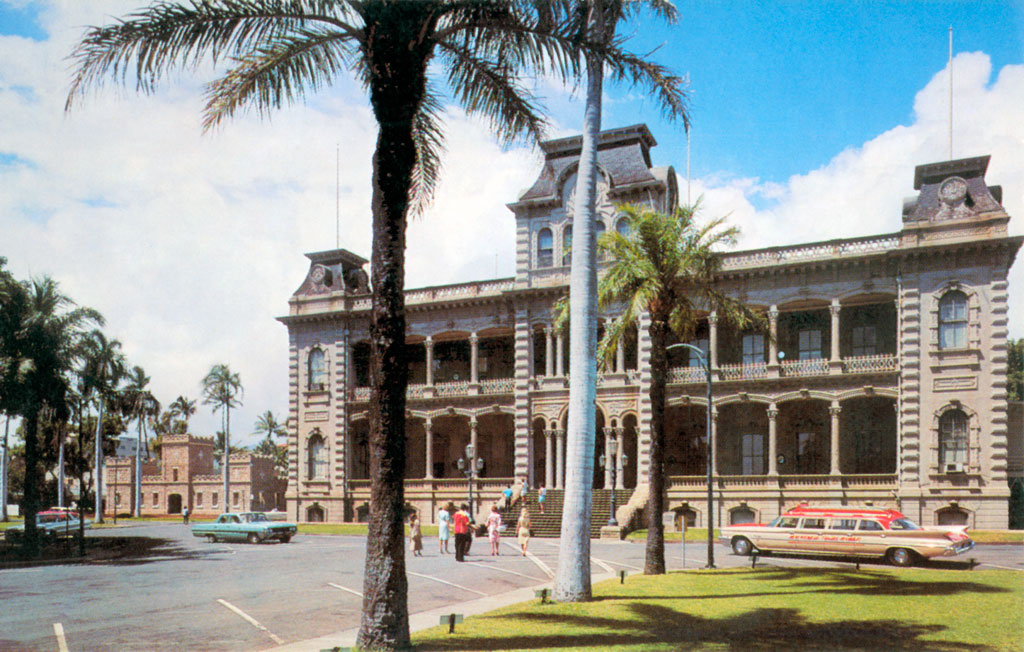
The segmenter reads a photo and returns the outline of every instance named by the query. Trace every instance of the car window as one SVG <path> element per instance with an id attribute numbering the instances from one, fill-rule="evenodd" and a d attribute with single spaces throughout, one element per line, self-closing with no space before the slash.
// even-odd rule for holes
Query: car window
<path id="1" fill-rule="evenodd" d="M 906 518 L 893 520 L 890 524 L 890 530 L 917 530 L 922 529 L 916 523 Z"/>
<path id="2" fill-rule="evenodd" d="M 266 516 L 262 513 L 259 513 L 251 515 L 251 522 L 264 522 L 268 520 Z"/>
<path id="3" fill-rule="evenodd" d="M 803 529 L 824 529 L 825 523 L 825 519 L 819 518 L 803 518 L 800 526 L 802 530 Z"/>
<path id="4" fill-rule="evenodd" d="M 230 522 L 235 523 L 239 523 L 241 522 L 238 516 L 232 516 L 230 520 Z"/>
<path id="5" fill-rule="evenodd" d="M 219 517 L 218 516 L 217 523 L 229 523 L 231 519 L 227 516 L 223 515 Z"/>
<path id="6" fill-rule="evenodd" d="M 798 518 L 794 517 L 787 517 L 783 516 L 776 519 L 772 524 L 774 527 L 787 528 L 795 528 L 798 522 Z"/>
<path id="7" fill-rule="evenodd" d="M 860 520 L 857 530 L 868 531 L 880 531 L 884 529 L 878 522 L 869 520 Z"/>
<path id="8" fill-rule="evenodd" d="M 835 530 L 855 530 L 857 522 L 856 519 L 832 519 L 830 526 L 830 529 Z"/>

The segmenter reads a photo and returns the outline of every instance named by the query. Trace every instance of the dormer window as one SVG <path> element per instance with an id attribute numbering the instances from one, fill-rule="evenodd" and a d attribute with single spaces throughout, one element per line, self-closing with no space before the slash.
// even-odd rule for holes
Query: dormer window
<path id="1" fill-rule="evenodd" d="M 570 224 L 563 228 L 562 247 L 562 265 L 565 266 L 570 265 L 571 261 L 572 231 L 572 225 Z"/>
<path id="2" fill-rule="evenodd" d="M 955 290 L 946 293 L 939 302 L 939 349 L 958 349 L 967 347 L 967 296 L 961 291 Z"/>
<path id="3" fill-rule="evenodd" d="M 323 350 L 317 347 L 311 350 L 308 361 L 308 389 L 312 391 L 318 391 L 326 389 L 327 385 L 327 372 L 325 354 Z"/>
<path id="4" fill-rule="evenodd" d="M 537 257 L 537 267 L 553 267 L 553 238 L 552 231 L 548 228 L 542 228 L 538 234 Z"/>

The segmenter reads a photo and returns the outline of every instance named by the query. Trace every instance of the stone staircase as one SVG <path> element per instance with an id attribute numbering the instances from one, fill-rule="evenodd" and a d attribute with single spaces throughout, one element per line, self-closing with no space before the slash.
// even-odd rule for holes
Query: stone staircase
<path id="1" fill-rule="evenodd" d="M 530 514 L 534 537 L 556 538 L 560 536 L 564 501 L 564 490 L 547 489 L 544 506 L 545 510 L 543 514 L 539 510 L 536 491 L 528 492 L 525 505 Z M 591 524 L 591 538 L 599 538 L 601 528 L 607 524 L 610 512 L 611 490 L 595 489 L 593 493 L 593 502 Z M 520 511 L 524 505 L 521 501 L 515 505 L 501 511 L 503 523 L 508 525 L 507 536 L 515 536 L 514 530 Z M 626 504 L 633 493 L 633 489 L 615 490 L 616 508 Z"/>

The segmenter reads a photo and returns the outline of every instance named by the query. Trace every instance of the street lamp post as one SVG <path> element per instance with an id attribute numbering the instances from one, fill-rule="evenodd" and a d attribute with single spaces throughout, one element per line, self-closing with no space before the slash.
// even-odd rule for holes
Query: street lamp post
<path id="1" fill-rule="evenodd" d="M 478 473 L 484 469 L 484 460 L 475 456 L 476 451 L 473 444 L 468 444 L 465 448 L 465 457 L 457 460 L 457 467 L 466 475 L 468 483 L 468 497 L 471 522 L 475 520 L 474 516 L 475 512 L 473 502 L 473 482 L 476 478 Z"/>
<path id="2" fill-rule="evenodd" d="M 600 463 L 603 468 L 609 468 L 611 473 L 610 514 L 606 526 L 617 527 L 618 523 L 616 517 L 616 500 L 615 489 L 617 481 L 616 477 L 617 473 L 617 465 L 614 451 L 618 451 L 620 443 L 613 429 L 613 433 L 608 441 L 608 447 L 604 454 L 600 459 Z M 625 453 L 621 453 L 621 458 L 623 467 L 627 464 L 627 457 Z"/>
<path id="3" fill-rule="evenodd" d="M 697 346 L 685 343 L 678 343 L 666 347 L 666 353 L 670 350 L 676 348 L 685 348 L 697 355 L 699 361 L 703 363 L 706 376 L 707 400 L 706 423 L 706 433 L 707 445 L 706 449 L 707 499 L 707 555 L 708 559 L 706 568 L 711 569 L 715 568 L 714 560 L 713 512 L 712 446 L 712 378 L 710 362 L 710 356 Z"/>

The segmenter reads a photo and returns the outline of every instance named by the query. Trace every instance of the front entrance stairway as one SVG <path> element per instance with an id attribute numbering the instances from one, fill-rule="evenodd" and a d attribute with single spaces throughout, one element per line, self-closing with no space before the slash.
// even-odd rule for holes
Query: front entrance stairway
<path id="1" fill-rule="evenodd" d="M 540 513 L 537 501 L 538 493 L 534 489 L 527 493 L 525 505 L 530 514 L 534 537 L 558 538 L 561 533 L 562 517 L 564 502 L 564 490 L 547 489 L 544 505 L 544 514 Z M 608 523 L 612 490 L 596 489 L 593 492 L 593 502 L 590 532 L 592 538 L 600 538 L 600 529 Z M 518 503 L 501 511 L 503 521 L 508 527 L 506 536 L 515 536 L 515 529 L 521 509 L 524 505 L 521 499 Z M 616 509 L 625 504 L 633 494 L 633 489 L 615 489 Z"/>

